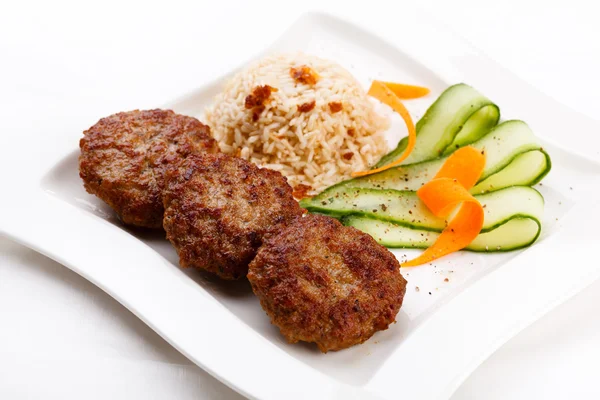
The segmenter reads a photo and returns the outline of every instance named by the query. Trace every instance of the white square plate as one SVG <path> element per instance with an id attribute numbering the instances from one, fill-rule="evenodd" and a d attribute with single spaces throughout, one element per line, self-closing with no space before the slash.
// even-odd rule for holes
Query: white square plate
<path id="1" fill-rule="evenodd" d="M 555 166 L 540 188 L 546 200 L 544 230 L 538 242 L 527 250 L 501 254 L 458 253 L 432 265 L 402 271 L 409 283 L 406 298 L 395 325 L 358 347 L 322 355 L 311 345 L 289 345 L 267 319 L 247 282 L 223 282 L 196 271 L 181 271 L 176 254 L 161 233 L 142 233 L 122 227 L 105 204 L 85 192 L 77 172 L 78 143 L 55 147 L 50 138 L 42 138 L 34 144 L 22 140 L 36 163 L 23 163 L 23 155 L 3 149 L 0 165 L 4 171 L 26 164 L 24 174 L 6 174 L 4 185 L 17 195 L 0 197 L 0 231 L 70 268 L 106 291 L 202 368 L 247 397 L 265 399 L 336 398 L 443 398 L 450 395 L 468 374 L 502 343 L 541 315 L 600 276 L 600 270 L 593 262 L 599 237 L 600 217 L 594 197 L 600 186 L 600 164 L 545 141 Z M 406 103 L 416 120 L 446 87 L 456 82 L 468 82 L 500 105 L 504 118 L 524 119 L 540 137 L 557 137 L 562 129 L 570 128 L 570 142 L 584 146 L 582 131 L 599 129 L 591 122 L 540 95 L 460 41 L 440 31 L 435 41 L 417 37 L 395 46 L 351 24 L 321 13 L 302 16 L 268 51 L 303 51 L 335 60 L 351 71 L 366 87 L 372 78 L 421 84 L 432 89 L 432 96 Z M 164 107 L 198 117 L 222 86 L 224 77 Z M 383 38 L 410 37 L 413 28 L 408 17 L 402 27 L 363 19 L 360 23 L 375 26 Z M 397 256 L 418 254 L 410 251 L 395 251 Z M 383 32 L 384 26 L 394 26 L 393 32 Z"/>

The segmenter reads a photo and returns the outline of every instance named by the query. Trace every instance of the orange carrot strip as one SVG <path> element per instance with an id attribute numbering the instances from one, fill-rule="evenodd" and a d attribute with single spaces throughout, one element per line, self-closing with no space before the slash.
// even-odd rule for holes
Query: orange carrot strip
<path id="1" fill-rule="evenodd" d="M 446 218 L 460 205 L 460 209 L 432 246 L 427 249 L 418 257 L 402 264 L 403 267 L 410 267 L 427 263 L 468 246 L 477 236 L 480 232 L 484 221 L 484 214 L 483 207 L 468 191 L 477 181 L 485 166 L 485 158 L 483 154 L 471 147 L 465 147 L 453 153 L 431 181 L 426 184 L 417 191 L 418 196 L 431 211 L 435 215 L 441 218 Z"/>
<path id="2" fill-rule="evenodd" d="M 453 179 L 449 178 L 438 178 L 423 186 L 418 192 L 419 197 L 424 201 L 435 215 L 442 218 L 447 217 L 457 206 L 461 204 L 459 211 L 440 235 L 434 244 L 426 250 L 418 257 L 402 264 L 403 267 L 417 266 L 434 260 L 443 256 L 459 250 L 469 245 L 478 235 L 483 225 L 484 213 L 481 205 L 466 189 Z M 440 196 L 443 192 L 446 195 Z"/>
<path id="3" fill-rule="evenodd" d="M 397 159 L 393 162 L 385 166 L 376 169 L 365 171 L 352 173 L 353 177 L 365 176 L 386 170 L 399 164 L 407 158 L 413 150 L 416 143 L 416 131 L 415 126 L 409 113 L 395 93 L 387 87 L 385 83 L 380 81 L 373 81 L 373 82 L 367 94 L 371 96 L 394 109 L 397 113 L 398 112 L 405 122 L 408 129 L 408 144 L 401 157 Z"/>
<path id="4" fill-rule="evenodd" d="M 470 146 L 457 149 L 446 161 L 433 179 L 445 177 L 456 179 L 465 188 L 469 190 L 476 184 L 484 169 L 485 165 L 485 157 L 483 153 Z"/>
<path id="5" fill-rule="evenodd" d="M 430 93 L 429 89 L 425 87 L 404 84 L 389 82 L 384 82 L 385 85 L 392 91 L 401 99 L 414 99 L 426 96 Z"/>

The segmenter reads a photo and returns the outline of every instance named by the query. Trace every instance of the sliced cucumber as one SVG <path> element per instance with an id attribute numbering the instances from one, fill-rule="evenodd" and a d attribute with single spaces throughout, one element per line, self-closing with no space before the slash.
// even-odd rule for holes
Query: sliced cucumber
<path id="1" fill-rule="evenodd" d="M 329 190 L 309 199 L 303 199 L 299 204 L 312 212 L 316 212 L 338 217 L 351 215 L 371 218 L 391 222 L 410 229 L 434 231 L 439 232 L 445 228 L 446 221 L 433 215 L 419 199 L 416 192 L 410 191 L 384 190 L 361 188 L 339 187 L 333 190 Z M 512 219 L 520 217 L 534 219 L 540 221 L 543 213 L 544 201 L 540 193 L 531 187 L 523 186 L 514 186 L 497 191 L 474 196 L 484 206 L 484 221 L 482 233 L 491 231 Z"/>
<path id="2" fill-rule="evenodd" d="M 500 117 L 500 110 L 494 103 L 466 84 L 457 84 L 444 91 L 440 96 L 429 108 L 425 114 L 418 122 L 416 126 L 417 136 L 417 142 L 413 151 L 403 164 L 409 164 L 440 157 L 444 153 L 471 143 L 483 136 L 487 131 L 497 124 Z M 386 165 L 397 159 L 404 151 L 408 143 L 408 138 L 403 138 L 396 148 L 385 156 L 377 163 L 376 168 Z"/>
<path id="3" fill-rule="evenodd" d="M 458 84 L 447 89 L 436 101 L 417 124 L 417 143 L 412 153 L 400 166 L 375 174 L 342 182 L 327 189 L 315 197 L 301 200 L 300 204 L 311 212 L 329 215 L 339 218 L 346 224 L 370 234 L 381 244 L 390 247 L 425 248 L 433 245 L 448 222 L 433 215 L 417 196 L 416 191 L 435 176 L 452 152 L 466 145 L 470 145 L 486 154 L 486 166 L 477 184 L 471 191 L 484 208 L 484 223 L 480 234 L 466 249 L 473 251 L 510 251 L 531 245 L 539 237 L 544 204 L 543 196 L 530 186 L 540 181 L 551 170 L 551 160 L 525 122 L 513 120 L 497 125 L 500 115 L 498 106 L 466 84 Z M 405 137 L 392 152 L 382 158 L 376 167 L 384 166 L 396 160 L 405 150 L 408 141 Z"/>
<path id="4" fill-rule="evenodd" d="M 531 130 L 523 121 L 511 120 L 500 124 L 490 131 L 483 137 L 470 145 L 486 154 L 486 165 L 478 184 L 472 189 L 472 193 L 481 193 L 516 185 L 530 186 L 538 182 L 549 172 L 551 165 L 549 156 L 542 148 Z M 327 191 L 340 186 L 383 189 L 408 190 L 414 191 L 433 178 L 449 156 L 428 161 L 396 167 L 375 174 L 349 180 L 327 189 Z"/>
<path id="5" fill-rule="evenodd" d="M 450 154 L 459 148 L 471 144 L 479 139 L 496 126 L 499 120 L 500 114 L 499 108 L 495 105 L 484 106 L 470 116 L 458 133 L 451 145 L 448 146 L 443 153 L 444 156 Z"/>
<path id="6" fill-rule="evenodd" d="M 513 160 L 505 167 L 499 171 L 479 181 L 477 185 L 471 189 L 471 193 L 476 194 L 494 191 L 507 187 L 515 185 L 532 186 L 538 183 L 547 175 L 551 168 L 551 161 L 549 155 L 541 148 L 538 150 L 525 151 L 515 156 Z"/>
<path id="7" fill-rule="evenodd" d="M 442 230 L 445 226 L 445 221 L 434 216 L 418 197 L 416 192 L 391 190 L 383 190 L 359 188 L 340 188 L 336 190 L 328 190 L 312 198 L 306 198 L 300 201 L 300 205 L 311 212 L 316 212 L 337 217 L 353 214 L 372 217 L 396 222 L 407 226 L 425 229 Z"/>
<path id="8" fill-rule="evenodd" d="M 374 237 L 377 242 L 387 247 L 394 248 L 426 248 L 430 246 L 436 241 L 440 234 L 439 232 L 408 228 L 394 223 L 360 216 L 351 215 L 341 219 L 346 226 L 352 226 Z M 466 249 L 472 251 L 510 251 L 526 247 L 534 243 L 541 231 L 541 226 L 538 218 L 515 216 L 494 229 L 480 234 Z"/>

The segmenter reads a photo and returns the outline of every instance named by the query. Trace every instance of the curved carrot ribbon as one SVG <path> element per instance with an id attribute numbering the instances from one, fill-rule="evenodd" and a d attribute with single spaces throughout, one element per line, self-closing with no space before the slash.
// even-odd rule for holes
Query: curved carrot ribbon
<path id="1" fill-rule="evenodd" d="M 484 221 L 484 214 L 483 207 L 468 191 L 478 180 L 485 166 L 485 155 L 471 147 L 464 147 L 453 153 L 431 181 L 420 188 L 416 193 L 433 214 L 441 218 L 448 218 L 458 205 L 459 210 L 432 246 L 427 249 L 418 257 L 402 264 L 403 267 L 410 267 L 427 263 L 468 246 L 477 236 L 480 232 Z"/>
<path id="2" fill-rule="evenodd" d="M 424 87 L 404 84 L 389 82 L 382 82 L 401 99 L 415 99 L 426 96 L 430 93 L 429 89 Z"/>
<path id="3" fill-rule="evenodd" d="M 391 84 L 380 81 L 373 81 L 373 82 L 367 94 L 375 98 L 394 109 L 403 119 L 408 129 L 408 144 L 401 157 L 389 164 L 376 169 L 352 173 L 351 177 L 357 177 L 369 175 L 389 169 L 399 164 L 407 158 L 413 150 L 416 143 L 416 128 L 408 111 L 402 103 L 396 93 L 387 86 Z"/>

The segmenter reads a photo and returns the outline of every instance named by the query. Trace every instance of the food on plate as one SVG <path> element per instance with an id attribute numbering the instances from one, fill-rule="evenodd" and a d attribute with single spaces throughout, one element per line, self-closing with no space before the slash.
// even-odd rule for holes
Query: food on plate
<path id="1" fill-rule="evenodd" d="M 225 279 L 238 279 L 246 276 L 249 262 L 254 258 L 259 247 L 270 234 L 302 215 L 302 210 L 292 196 L 292 190 L 280 172 L 258 167 L 242 159 L 222 154 L 209 154 L 197 153 L 189 156 L 176 167 L 167 171 L 164 199 L 165 216 L 163 225 L 169 239 L 179 254 L 181 266 L 199 268 L 212 272 Z"/>
<path id="2" fill-rule="evenodd" d="M 217 143 L 211 136 L 209 127 L 192 117 L 176 114 L 171 110 L 151 110 L 123 112 L 103 118 L 85 132 L 80 144 L 79 171 L 86 190 L 102 199 L 113 209 L 124 223 L 147 228 L 161 228 L 163 219 L 162 191 L 164 186 L 164 173 L 166 168 L 194 153 L 203 152 L 213 153 L 218 151 Z"/>
<path id="3" fill-rule="evenodd" d="M 515 250 L 531 245 L 539 237 L 544 205 L 543 195 L 530 187 L 542 180 L 551 170 L 550 157 L 526 124 L 517 120 L 507 121 L 497 125 L 501 111 L 495 104 L 465 83 L 450 87 L 433 103 L 416 126 L 416 137 L 405 138 L 371 170 L 360 173 L 358 177 L 331 186 L 312 198 L 303 198 L 299 204 L 310 211 L 337 217 L 346 225 L 354 227 L 372 235 L 380 244 L 390 247 L 429 248 L 422 256 L 402 265 L 412 266 L 427 262 L 460 249 L 491 252 Z M 398 96 L 405 87 L 374 81 L 369 93 L 403 113 L 402 107 L 397 107 Z M 469 176 L 466 184 L 460 179 Z M 452 173 L 448 174 L 448 166 L 452 166 Z M 474 211 L 464 216 L 464 210 Z"/>
<path id="4" fill-rule="evenodd" d="M 401 191 L 390 189 L 383 190 L 359 188 L 340 188 L 315 197 L 300 204 L 310 211 L 339 218 L 347 225 L 353 226 L 371 234 L 378 242 L 388 247 L 403 248 L 425 248 L 431 245 L 446 226 L 446 221 L 433 215 L 413 191 Z M 505 251 L 518 249 L 532 244 L 539 235 L 544 207 L 544 199 L 537 190 L 526 186 L 514 186 L 496 191 L 474 196 L 484 209 L 484 222 L 480 234 L 466 249 L 474 251 Z"/>
<path id="5" fill-rule="evenodd" d="M 373 103 L 362 87 L 352 75 L 337 63 L 307 54 L 281 54 L 268 57 L 253 63 L 230 79 L 212 105 L 206 109 L 205 117 L 222 152 L 238 156 L 261 166 L 280 171 L 294 188 L 300 185 L 307 190 L 299 190 L 298 194 L 315 194 L 329 186 L 349 177 L 352 172 L 369 169 L 389 150 L 383 133 L 389 128 L 389 120 L 376 112 Z"/>
<path id="6" fill-rule="evenodd" d="M 322 352 L 338 350 L 362 343 L 394 322 L 403 302 L 406 284 L 399 267 L 418 266 L 463 249 L 484 252 L 510 251 L 532 245 L 541 233 L 544 197 L 532 187 L 551 171 L 551 159 L 525 122 L 514 120 L 499 123 L 500 109 L 495 103 L 468 85 L 457 83 L 444 91 L 415 125 L 405 102 L 430 94 L 426 87 L 374 80 L 367 93 L 350 73 L 335 62 L 300 53 L 273 55 L 254 62 L 232 78 L 204 113 L 208 126 L 193 118 L 162 110 L 134 111 L 106 117 L 86 131 L 81 141 L 80 174 L 88 191 L 106 201 L 126 224 L 163 229 L 179 256 L 181 266 L 203 269 L 229 281 L 247 277 L 265 312 L 289 342 L 314 342 Z M 379 108 L 390 108 L 403 118 L 409 134 L 389 153 L 384 135 L 389 126 L 387 112 L 379 113 Z M 402 264 L 384 246 L 426 249 L 421 255 Z"/>
<path id="7" fill-rule="evenodd" d="M 498 123 L 500 116 L 500 109 L 490 100 L 468 85 L 460 83 L 452 86 L 445 90 L 434 103 L 430 106 L 425 114 L 416 124 L 416 133 L 417 137 L 414 150 L 401 164 L 411 164 L 436 158 L 450 153 L 459 148 L 475 141 L 485 134 Z M 398 144 L 396 148 L 382 158 L 377 164 L 377 168 L 390 164 L 402 155 L 407 147 L 409 138 L 404 138 Z"/>
<path id="8" fill-rule="evenodd" d="M 416 144 L 416 130 L 409 112 L 404 106 L 399 97 L 391 88 L 398 90 L 402 89 L 392 84 L 374 80 L 368 93 L 371 96 L 375 97 L 383 103 L 388 105 L 402 117 L 408 129 L 407 146 L 397 158 L 388 164 L 370 170 L 359 172 L 354 172 L 351 174 L 353 177 L 370 175 L 375 173 L 382 172 L 399 164 L 410 156 Z"/>
<path id="9" fill-rule="evenodd" d="M 407 283 L 399 271 L 399 264 L 394 255 L 374 241 L 372 237 L 353 228 L 344 226 L 333 218 L 317 215 L 308 215 L 296 220 L 281 231 L 267 239 L 250 265 L 248 277 L 254 291 L 271 320 L 291 344 L 299 341 L 314 342 L 322 352 L 342 349 L 367 341 L 376 331 L 385 330 L 393 322 L 402 304 Z"/>
<path id="10" fill-rule="evenodd" d="M 540 145 L 538 140 L 525 122 L 517 120 L 510 120 L 501 123 L 490 130 L 478 140 L 469 145 L 484 154 L 487 161 L 476 185 L 471 189 L 471 193 L 478 194 L 501 189 L 511 186 L 532 186 L 538 183 L 547 175 L 551 168 L 551 161 L 549 155 Z M 416 191 L 436 175 L 449 156 L 443 156 L 432 160 L 409 164 L 404 164 L 379 173 L 342 182 L 334 187 L 338 189 L 342 186 L 368 188 L 380 188 Z"/>
<path id="11" fill-rule="evenodd" d="M 468 190 L 474 186 L 484 168 L 486 160 L 484 155 L 473 147 L 467 146 L 455 151 L 443 165 L 434 178 L 420 188 L 417 192 L 417 196 L 436 217 L 443 218 L 447 221 L 447 225 L 437 238 L 421 255 L 402 264 L 405 267 L 424 264 L 467 247 L 480 234 L 484 221 L 484 210 L 480 202 L 471 195 Z"/>
<path id="12" fill-rule="evenodd" d="M 537 239 L 541 232 L 541 220 L 543 209 L 543 197 L 532 188 L 518 187 L 514 189 L 503 189 L 509 192 L 505 197 L 503 191 L 493 193 L 501 198 L 508 197 L 510 202 L 510 195 L 518 191 L 521 196 L 527 192 L 534 197 L 536 215 L 509 215 L 506 220 L 496 226 L 492 226 L 482 230 L 479 235 L 464 249 L 476 252 L 504 252 L 518 250 L 532 245 Z M 374 237 L 378 243 L 390 248 L 406 248 L 425 249 L 435 243 L 440 234 L 439 230 L 430 230 L 420 229 L 385 220 L 375 219 L 354 214 L 342 218 L 344 225 L 354 227 Z M 494 199 L 490 199 L 496 205 L 500 205 Z"/>
<path id="13" fill-rule="evenodd" d="M 426 96 L 430 93 L 429 89 L 425 87 L 404 84 L 392 82 L 381 82 L 387 87 L 398 97 L 405 100 L 408 99 L 415 99 Z"/>

